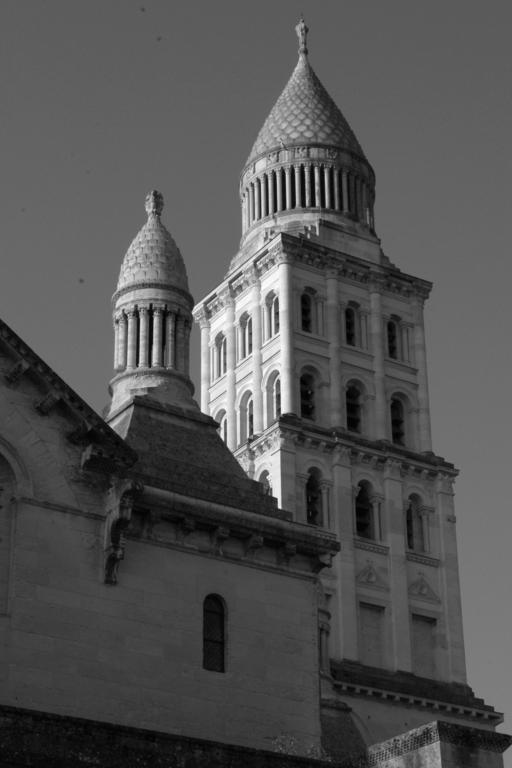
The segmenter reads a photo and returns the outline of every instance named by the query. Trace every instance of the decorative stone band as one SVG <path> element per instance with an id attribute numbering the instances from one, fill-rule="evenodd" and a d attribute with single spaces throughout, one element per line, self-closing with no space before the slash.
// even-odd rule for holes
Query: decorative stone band
<path id="1" fill-rule="evenodd" d="M 435 721 L 407 732 L 402 735 L 368 748 L 367 767 L 383 766 L 390 761 L 438 742 L 446 743 L 467 749 L 474 753 L 478 751 L 503 753 L 512 742 L 512 738 L 508 735 L 486 730 L 440 721 Z M 477 760 L 471 764 L 483 768 L 486 764 L 482 755 L 482 761 Z M 432 764 L 433 768 L 437 765 L 441 768 L 441 762 Z"/>

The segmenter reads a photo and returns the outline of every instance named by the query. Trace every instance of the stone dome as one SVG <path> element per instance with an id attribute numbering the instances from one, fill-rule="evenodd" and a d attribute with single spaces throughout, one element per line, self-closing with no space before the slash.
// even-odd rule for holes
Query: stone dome
<path id="1" fill-rule="evenodd" d="M 307 58 L 307 51 L 304 47 L 300 52 L 298 62 L 287 84 L 272 109 L 258 135 L 247 160 L 246 166 L 262 155 L 276 149 L 284 149 L 305 145 L 326 146 L 350 151 L 364 158 L 363 151 L 347 121 L 316 75 Z"/>
<path id="2" fill-rule="evenodd" d="M 146 198 L 146 211 L 148 215 L 147 221 L 136 236 L 129 247 L 122 263 L 117 287 L 117 291 L 136 285 L 159 283 L 189 291 L 187 274 L 180 251 L 171 235 L 162 223 L 160 218 L 163 207 L 163 197 L 158 191 L 151 191 Z"/>

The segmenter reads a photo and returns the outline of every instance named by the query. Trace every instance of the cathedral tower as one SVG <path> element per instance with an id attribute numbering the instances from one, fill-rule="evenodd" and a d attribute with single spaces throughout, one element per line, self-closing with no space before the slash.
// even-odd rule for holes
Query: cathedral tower
<path id="1" fill-rule="evenodd" d="M 334 531 L 342 543 L 335 569 L 323 578 L 329 627 L 330 670 L 324 674 L 323 704 L 326 717 L 337 707 L 349 706 L 369 744 L 430 720 L 434 709 L 442 708 L 447 719 L 493 728 L 500 717 L 473 696 L 466 679 L 453 498 L 454 466 L 432 452 L 423 309 L 432 285 L 400 270 L 385 256 L 374 228 L 375 175 L 350 126 L 317 77 L 308 60 L 304 20 L 297 25 L 300 60 L 259 133 L 241 175 L 242 240 L 224 281 L 194 308 L 194 315 L 201 328 L 201 407 L 219 422 L 221 435 L 251 477 L 263 483 L 297 522 Z"/>

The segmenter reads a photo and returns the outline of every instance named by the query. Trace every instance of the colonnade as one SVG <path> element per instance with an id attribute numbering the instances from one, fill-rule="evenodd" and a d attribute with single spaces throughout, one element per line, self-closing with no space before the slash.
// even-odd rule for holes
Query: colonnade
<path id="1" fill-rule="evenodd" d="M 138 305 L 114 315 L 115 353 L 114 369 L 118 372 L 140 368 L 165 368 L 175 370 L 186 375 L 189 373 L 189 339 L 191 323 L 184 314 L 171 311 L 163 307 Z"/>
<path id="2" fill-rule="evenodd" d="M 373 205 L 370 190 L 366 181 L 361 177 L 351 171 L 324 164 L 302 163 L 295 165 L 289 165 L 265 172 L 248 184 L 242 195 L 242 215 L 244 232 L 256 221 L 279 212 L 299 208 L 322 208 L 352 215 L 373 229 Z"/>

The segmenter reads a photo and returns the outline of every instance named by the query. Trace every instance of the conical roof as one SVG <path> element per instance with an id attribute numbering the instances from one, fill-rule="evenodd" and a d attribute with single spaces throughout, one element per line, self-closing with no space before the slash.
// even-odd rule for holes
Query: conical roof
<path id="1" fill-rule="evenodd" d="M 247 165 L 254 161 L 257 157 L 272 150 L 286 148 L 299 145 L 319 145 L 347 149 L 365 157 L 361 147 L 347 121 L 322 84 L 308 61 L 305 43 L 306 28 L 302 20 L 297 28 L 301 43 L 299 60 L 288 82 L 275 104 L 260 131 L 248 158 Z"/>
<path id="2" fill-rule="evenodd" d="M 148 215 L 147 221 L 133 240 L 127 251 L 122 264 L 118 281 L 117 290 L 143 283 L 165 283 L 189 292 L 187 273 L 181 254 L 174 240 L 161 221 L 160 217 L 163 207 L 163 197 L 158 191 L 151 191 L 146 198 L 146 211 Z"/>

